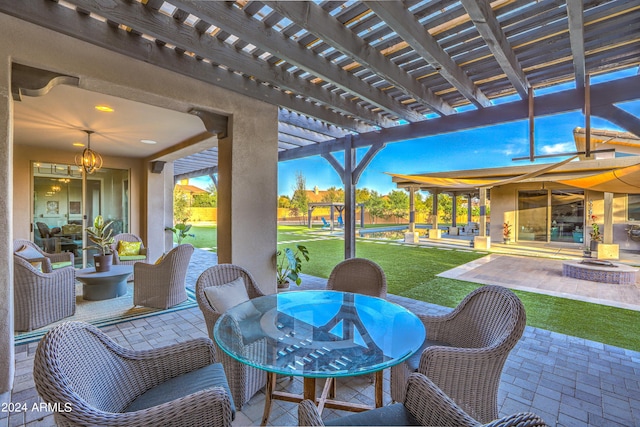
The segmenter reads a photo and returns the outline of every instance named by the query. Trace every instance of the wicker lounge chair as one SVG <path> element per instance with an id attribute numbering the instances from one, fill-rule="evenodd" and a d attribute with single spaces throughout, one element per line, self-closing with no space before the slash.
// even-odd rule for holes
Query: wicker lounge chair
<path id="1" fill-rule="evenodd" d="M 399 403 L 339 418 L 325 424 L 318 413 L 317 408 L 311 400 L 305 400 L 300 403 L 298 409 L 298 426 L 319 426 L 330 425 L 353 426 L 405 426 L 409 425 L 432 426 L 481 427 L 482 424 L 466 413 L 449 397 L 445 394 L 427 377 L 417 373 L 409 375 L 407 383 L 404 403 Z M 541 418 L 532 413 L 517 413 L 493 421 L 483 426 L 488 427 L 546 427 L 547 425 Z"/>
<path id="2" fill-rule="evenodd" d="M 66 322 L 50 330 L 39 343 L 34 360 L 33 376 L 38 393 L 45 402 L 60 409 L 53 412 L 56 424 L 62 426 L 116 426 L 139 427 L 156 425 L 169 426 L 231 426 L 233 410 L 224 371 L 216 359 L 215 349 L 208 338 L 200 338 L 160 348 L 137 351 L 121 347 L 94 326 L 81 322 Z"/>
<path id="3" fill-rule="evenodd" d="M 338 263 L 333 269 L 328 279 L 326 289 L 333 290 L 356 293 L 383 298 L 387 297 L 387 290 L 386 275 L 380 266 L 374 262 L 363 258 L 351 258 Z"/>
<path id="4" fill-rule="evenodd" d="M 142 239 L 136 235 L 129 233 L 121 233 L 114 236 L 113 251 L 114 256 L 113 261 L 114 265 L 122 264 L 129 265 L 133 265 L 137 262 L 149 263 L 149 258 L 147 250 L 142 242 Z M 121 256 L 118 252 L 118 245 L 120 241 L 127 242 L 140 242 L 140 248 L 137 254 L 131 255 L 125 255 Z"/>
<path id="5" fill-rule="evenodd" d="M 459 305 L 448 314 L 440 316 L 418 315 L 425 325 L 427 336 L 423 349 L 403 363 L 391 368 L 391 396 L 394 401 L 400 402 L 404 400 L 404 393 L 407 376 L 416 370 L 428 377 L 460 406 L 475 418 L 485 423 L 498 418 L 497 395 L 501 372 L 508 354 L 522 336 L 526 322 L 526 316 L 523 304 L 514 293 L 504 287 L 496 286 L 483 286 L 468 294 Z"/>
<path id="6" fill-rule="evenodd" d="M 75 271 L 73 267 L 67 267 L 47 272 L 40 271 L 24 258 L 14 254 L 14 330 L 19 331 L 30 331 L 47 325 L 75 314 L 76 305 L 75 286 Z"/>
<path id="7" fill-rule="evenodd" d="M 156 264 L 148 264 L 139 262 L 134 264 L 134 305 L 138 305 L 153 308 L 166 309 L 181 303 L 187 300 L 186 289 L 186 276 L 190 260 L 195 248 L 189 244 L 183 244 L 175 247 L 171 250 Z"/>
<path id="8" fill-rule="evenodd" d="M 32 248 L 41 254 L 44 262 L 42 266 L 43 272 L 50 272 L 56 269 L 74 265 L 75 258 L 73 252 L 46 253 L 32 241 L 21 239 L 15 239 L 13 245 L 13 251 L 16 252 L 25 247 Z"/>
<path id="9" fill-rule="evenodd" d="M 219 264 L 209 268 L 202 273 L 196 283 L 196 299 L 204 317 L 209 335 L 214 342 L 213 329 L 216 322 L 222 314 L 213 307 L 205 295 L 205 289 L 215 286 L 221 286 L 242 277 L 246 288 L 247 296 L 251 299 L 264 295 L 262 291 L 258 288 L 251 274 L 240 266 L 229 264 Z M 246 365 L 234 359 L 217 347 L 218 353 L 225 370 L 232 392 L 234 401 L 237 409 L 241 410 L 242 406 L 259 390 L 265 386 L 267 375 L 264 371 Z M 264 346 L 264 342 L 255 342 L 247 346 L 247 351 L 260 352 Z"/>

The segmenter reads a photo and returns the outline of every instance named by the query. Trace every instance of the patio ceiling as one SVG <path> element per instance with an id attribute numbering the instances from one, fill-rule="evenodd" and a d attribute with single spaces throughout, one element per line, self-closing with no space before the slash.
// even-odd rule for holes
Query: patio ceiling
<path id="1" fill-rule="evenodd" d="M 574 88 L 560 95 L 536 95 L 535 114 L 551 114 L 582 107 L 586 77 L 640 65 L 640 6 L 636 0 L 480 0 L 332 1 L 316 2 L 147 0 L 143 1 L 82 0 L 54 1 L 49 0 L 0 1 L 1 12 L 96 45 L 279 106 L 279 139 L 280 161 L 341 150 L 346 146 L 361 147 L 525 118 L 528 114 L 528 92 L 571 81 Z M 600 102 L 611 115 L 614 102 L 640 98 L 640 76 L 626 78 L 622 85 L 593 85 L 592 102 Z M 193 176 L 215 172 L 217 165 L 216 147 L 176 161 L 176 175 Z"/>

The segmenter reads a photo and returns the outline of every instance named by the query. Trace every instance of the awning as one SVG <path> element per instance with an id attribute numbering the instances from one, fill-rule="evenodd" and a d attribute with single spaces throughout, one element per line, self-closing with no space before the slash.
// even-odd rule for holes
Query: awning
<path id="1" fill-rule="evenodd" d="M 557 168 L 575 159 L 578 156 L 574 156 L 560 162 L 544 166 L 534 171 L 521 175 L 506 179 L 478 179 L 456 178 L 448 178 L 419 175 L 407 175 L 387 173 L 389 175 L 407 181 L 407 184 L 413 183 L 420 184 L 431 187 L 452 190 L 473 190 L 481 188 L 486 188 L 520 182 L 531 179 Z"/>
<path id="2" fill-rule="evenodd" d="M 640 194 L 640 163 L 638 164 L 605 172 L 598 173 L 584 177 L 566 180 L 562 180 L 556 181 L 566 185 L 596 191 L 616 193 L 621 193 Z"/>

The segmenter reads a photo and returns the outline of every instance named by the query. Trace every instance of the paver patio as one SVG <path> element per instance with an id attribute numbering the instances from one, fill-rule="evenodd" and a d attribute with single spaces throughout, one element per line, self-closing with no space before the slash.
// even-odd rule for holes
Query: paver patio
<path id="1" fill-rule="evenodd" d="M 540 415 L 552 426 L 625 426 L 640 425 L 640 352 L 624 349 L 527 326 L 523 337 L 510 354 L 505 365 L 499 391 L 499 411 L 501 415 L 522 411 L 532 411 Z M 195 337 L 207 336 L 203 319 L 198 307 L 118 324 L 102 329 L 110 336 L 122 345 L 138 349 L 154 348 Z M 32 380 L 33 356 L 37 343 L 16 347 L 16 374 L 12 402 L 26 402 L 30 405 L 39 400 Z M 366 404 L 373 404 L 373 386 L 366 376 L 339 381 L 338 398 L 361 401 Z M 0 414 L 0 427 L 25 425 L 32 426 L 54 426 L 52 415 L 42 412 L 4 413 Z M 234 426 L 260 425 L 265 394 L 258 392 L 235 418 Z M 296 407 L 293 403 L 274 401 L 269 425 L 297 425 Z M 189 272 L 188 283 L 192 286 L 200 272 L 217 261 L 213 253 L 196 249 Z M 389 294 L 389 299 L 414 311 L 433 314 L 447 312 L 448 308 Z M 305 276 L 302 284 L 305 289 L 324 288 L 326 279 Z M 301 390 L 302 381 L 284 379 L 277 385 L 293 392 Z M 385 404 L 390 402 L 388 376 L 385 371 Z M 340 416 L 338 411 L 325 410 L 325 418 Z"/>

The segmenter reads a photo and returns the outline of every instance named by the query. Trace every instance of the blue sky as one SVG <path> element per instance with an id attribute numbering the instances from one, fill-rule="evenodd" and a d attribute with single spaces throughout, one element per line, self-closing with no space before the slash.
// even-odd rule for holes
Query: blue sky
<path id="1" fill-rule="evenodd" d="M 511 158 L 529 156 L 528 120 L 506 124 L 388 144 L 383 150 L 378 153 L 363 173 L 358 184 L 358 188 L 366 187 L 385 194 L 396 188 L 391 179 L 385 172 L 411 174 L 532 164 L 527 160 L 514 162 Z M 572 132 L 575 127 L 584 127 L 584 116 L 580 110 L 559 115 L 535 118 L 535 140 L 536 154 L 541 155 L 575 151 Z M 292 195 L 297 171 L 302 173 L 306 180 L 307 189 L 312 189 L 317 185 L 321 190 L 332 186 L 342 188 L 342 182 L 336 171 L 320 155 L 311 157 L 278 163 L 278 195 Z M 591 127 L 597 129 L 624 130 L 609 122 L 596 117 L 591 117 Z M 617 105 L 635 115 L 640 117 L 640 100 Z M 208 177 L 191 179 L 192 184 L 206 188 L 210 181 Z M 637 74 L 636 68 L 616 73 L 615 78 Z M 536 161 L 540 163 L 558 161 L 562 158 L 547 158 Z M 573 87 L 573 85 L 554 87 L 555 91 Z M 358 149 L 357 154 L 358 159 L 365 153 L 366 149 Z M 608 78 L 592 78 L 593 84 Z M 337 159 L 342 160 L 341 153 L 335 153 Z"/>

